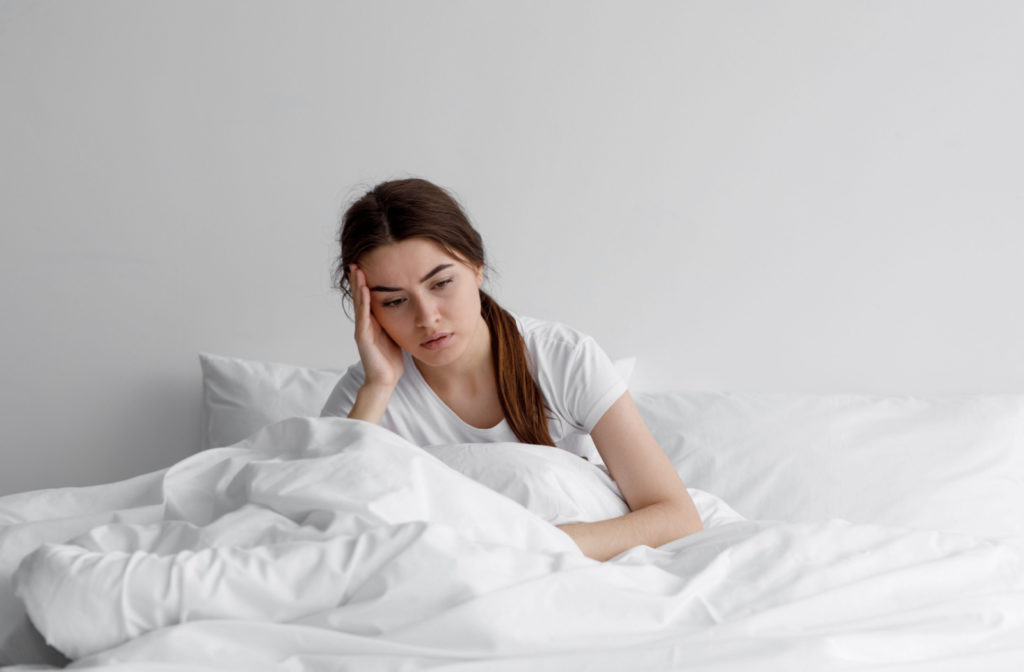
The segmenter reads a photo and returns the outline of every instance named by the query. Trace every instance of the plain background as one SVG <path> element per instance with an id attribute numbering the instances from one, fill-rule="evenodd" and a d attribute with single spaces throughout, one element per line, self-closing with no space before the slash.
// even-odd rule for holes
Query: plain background
<path id="1" fill-rule="evenodd" d="M 606 2 L 587 0 L 267 2 L 259 1 L 0 1 L 0 317 L 2 324 L 0 411 L 0 492 L 103 482 L 170 465 L 195 451 L 199 443 L 200 352 L 321 367 L 344 367 L 356 359 L 350 324 L 330 283 L 337 218 L 347 202 L 380 179 L 422 175 L 456 193 L 485 238 L 492 264 L 491 291 L 511 311 L 568 323 L 594 335 L 612 357 L 637 356 L 633 389 L 962 394 L 1024 391 L 1024 317 L 1019 296 L 1024 280 L 1024 5 L 1013 0 Z"/>

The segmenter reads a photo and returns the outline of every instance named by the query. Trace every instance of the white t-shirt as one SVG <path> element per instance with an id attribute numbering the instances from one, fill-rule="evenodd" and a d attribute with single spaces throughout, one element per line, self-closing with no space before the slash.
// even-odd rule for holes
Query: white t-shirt
<path id="1" fill-rule="evenodd" d="M 516 320 L 524 339 L 532 372 L 554 417 L 547 424 L 556 446 L 595 462 L 601 461 L 589 434 L 608 408 L 627 390 L 627 384 L 609 358 L 591 337 L 562 324 L 517 316 Z M 505 418 L 491 428 L 478 428 L 466 423 L 440 399 L 423 378 L 409 354 L 403 351 L 404 371 L 393 393 L 380 424 L 419 446 L 467 443 L 518 442 Z M 321 416 L 346 416 L 353 406 L 358 391 L 365 379 L 362 363 L 358 362 L 349 368 L 333 390 L 321 412 Z"/>

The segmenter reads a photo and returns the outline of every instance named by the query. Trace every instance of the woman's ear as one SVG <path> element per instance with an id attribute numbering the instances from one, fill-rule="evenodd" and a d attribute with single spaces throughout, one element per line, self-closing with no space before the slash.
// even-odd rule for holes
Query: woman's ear
<path id="1" fill-rule="evenodd" d="M 484 269 L 483 264 L 478 264 L 475 268 L 475 274 L 478 286 L 478 288 L 482 287 L 484 276 Z"/>

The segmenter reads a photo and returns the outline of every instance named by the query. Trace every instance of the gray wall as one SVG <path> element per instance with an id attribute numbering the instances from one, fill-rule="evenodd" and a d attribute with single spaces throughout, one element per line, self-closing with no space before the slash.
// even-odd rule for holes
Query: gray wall
<path id="1" fill-rule="evenodd" d="M 0 297 L 3 385 L 0 389 L 0 492 L 102 482 L 169 465 L 195 451 L 199 437 L 199 351 L 316 366 L 344 367 L 356 357 L 349 324 L 328 284 L 336 216 L 350 198 L 380 178 L 426 176 L 456 191 L 483 233 L 496 270 L 491 289 L 510 309 L 566 322 L 595 335 L 612 356 L 638 356 L 634 387 L 809 392 L 979 393 L 1024 390 L 1024 311 L 1019 310 L 1024 211 L 1024 5 L 1012 1 L 714 2 L 476 1 L 244 2 L 0 1 Z"/>

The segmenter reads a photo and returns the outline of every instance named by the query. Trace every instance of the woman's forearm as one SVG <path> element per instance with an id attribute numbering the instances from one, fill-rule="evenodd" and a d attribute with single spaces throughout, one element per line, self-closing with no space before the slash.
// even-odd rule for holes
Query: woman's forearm
<path id="1" fill-rule="evenodd" d="M 656 547 L 704 529 L 699 516 L 692 503 L 659 502 L 616 518 L 592 523 L 574 523 L 557 526 L 571 536 L 587 557 L 603 561 L 637 545 Z"/>
<path id="2" fill-rule="evenodd" d="M 394 390 L 394 386 L 379 386 L 365 384 L 358 389 L 356 400 L 347 418 L 362 420 L 376 424 L 380 423 Z"/>

